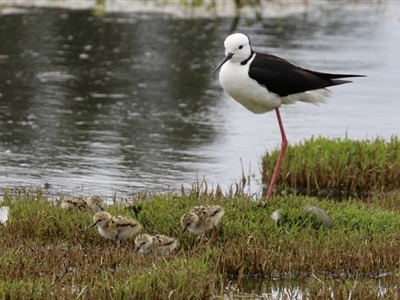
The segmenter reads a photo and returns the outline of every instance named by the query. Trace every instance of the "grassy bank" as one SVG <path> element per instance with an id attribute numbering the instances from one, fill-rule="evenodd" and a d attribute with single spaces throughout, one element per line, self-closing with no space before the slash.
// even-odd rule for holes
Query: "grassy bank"
<path id="1" fill-rule="evenodd" d="M 330 196 L 339 197 L 360 196 L 365 197 L 374 193 L 387 192 L 400 188 L 400 140 L 394 135 L 388 142 L 380 138 L 372 140 L 355 141 L 347 138 L 328 139 L 322 137 L 312 138 L 295 145 L 289 145 L 276 183 L 278 192 L 285 191 L 291 193 L 316 196 Z M 267 186 L 270 182 L 279 152 L 278 150 L 265 154 L 262 163 L 262 180 Z"/>
<path id="2" fill-rule="evenodd" d="M 337 295 L 336 299 L 347 298 L 350 293 L 363 295 L 363 299 L 377 297 L 377 287 L 371 280 L 360 281 L 346 278 L 365 278 L 385 272 L 397 272 L 400 259 L 398 229 L 400 225 L 400 199 L 396 194 L 371 197 L 367 204 L 349 200 L 341 203 L 302 197 L 278 197 L 269 202 L 252 202 L 247 196 L 232 197 L 195 194 L 185 195 L 164 195 L 132 202 L 128 201 L 120 205 L 111 205 L 107 209 L 112 215 L 121 214 L 138 219 L 144 227 L 143 232 L 164 234 L 180 238 L 180 245 L 177 252 L 166 258 L 143 257 L 140 253 L 133 253 L 134 247 L 133 240 L 128 240 L 118 247 L 111 241 L 101 238 L 95 229 L 86 230 L 92 221 L 92 216 L 86 213 L 65 211 L 38 191 L 26 191 L 22 195 L 6 194 L 0 205 L 11 205 L 8 225 L 0 230 L 0 299 L 168 299 L 205 299 L 222 296 L 230 279 L 238 288 L 244 286 L 244 278 L 283 279 L 308 278 L 307 292 L 313 297 L 317 295 Z M 221 221 L 218 238 L 210 245 L 203 244 L 196 246 L 197 236 L 191 233 L 180 236 L 181 228 L 179 222 L 181 215 L 193 206 L 208 203 L 218 204 L 224 207 L 226 212 Z M 332 220 L 332 228 L 318 230 L 288 225 L 277 227 L 269 216 L 275 209 L 282 208 L 294 216 L 301 214 L 301 207 L 306 204 L 317 205 L 327 211 Z M 332 291 L 328 282 L 332 277 L 343 283 L 339 288 Z M 142 206 L 141 212 L 136 216 L 134 212 L 125 208 L 125 204 Z M 389 288 L 386 295 L 394 295 L 395 290 Z M 236 297 L 251 296 L 233 292 Z"/>

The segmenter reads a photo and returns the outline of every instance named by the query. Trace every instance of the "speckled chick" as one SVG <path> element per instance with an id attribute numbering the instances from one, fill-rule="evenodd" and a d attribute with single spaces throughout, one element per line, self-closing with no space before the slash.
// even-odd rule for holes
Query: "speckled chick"
<path id="1" fill-rule="evenodd" d="M 121 241 L 132 237 L 136 234 L 141 230 L 141 226 L 139 222 L 135 220 L 122 216 L 113 217 L 108 213 L 104 211 L 101 211 L 96 213 L 93 217 L 93 223 L 88 227 L 91 228 L 97 225 L 100 235 L 106 238 L 117 241 Z"/>
<path id="2" fill-rule="evenodd" d="M 74 197 L 63 199 L 60 206 L 65 209 L 72 211 L 82 211 L 94 214 L 100 211 L 104 211 L 105 204 L 101 197 L 99 196 L 91 196 L 86 198 L 82 197 Z"/>
<path id="3" fill-rule="evenodd" d="M 95 195 L 86 198 L 85 201 L 87 205 L 87 211 L 92 213 L 94 214 L 100 211 L 104 211 L 105 206 L 105 202 L 103 200 L 100 196 Z"/>
<path id="4" fill-rule="evenodd" d="M 187 231 L 190 231 L 197 234 L 202 234 L 211 229 L 216 227 L 218 223 L 224 214 L 224 210 L 221 206 L 215 205 L 206 205 L 202 206 L 197 206 L 193 208 L 188 212 L 184 214 L 181 218 L 181 224 L 183 229 L 182 234 Z"/>
<path id="5" fill-rule="evenodd" d="M 63 208 L 72 211 L 78 211 L 76 210 L 82 211 L 86 211 L 87 209 L 87 205 L 85 200 L 84 197 L 70 197 L 72 198 L 67 198 L 63 199 L 60 205 L 62 209 Z"/>
<path id="6" fill-rule="evenodd" d="M 139 251 L 144 254 L 156 256 L 166 256 L 170 254 L 175 250 L 178 245 L 178 241 L 174 238 L 163 235 L 157 235 L 141 234 L 136 237 L 135 242 L 136 248 L 134 252 Z"/>

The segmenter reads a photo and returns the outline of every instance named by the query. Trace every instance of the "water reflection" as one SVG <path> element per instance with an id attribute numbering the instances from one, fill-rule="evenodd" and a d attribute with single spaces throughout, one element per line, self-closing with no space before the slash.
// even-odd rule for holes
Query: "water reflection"
<path id="1" fill-rule="evenodd" d="M 345 276 L 334 279 L 329 279 L 322 276 L 318 276 L 314 275 L 310 278 L 281 280 L 275 280 L 271 281 L 260 279 L 261 280 L 252 279 L 238 280 L 238 282 L 232 281 L 226 287 L 225 299 L 249 298 L 254 299 L 272 299 L 276 300 L 281 299 L 335 299 L 362 298 L 390 298 L 394 295 L 397 295 L 398 283 L 395 277 L 390 274 L 380 276 L 363 276 L 346 278 Z"/>
<path id="2" fill-rule="evenodd" d="M 252 115 L 222 93 L 216 78 L 209 74 L 224 54 L 222 43 L 232 25 L 232 19 L 207 20 L 180 20 L 160 15 L 110 13 L 95 18 L 90 11 L 76 11 L 40 9 L 24 14 L 0 15 L 0 32 L 8 34 L 0 34 L 0 55 L 7 55 L 7 59 L 0 59 L 0 178 L 1 186 L 52 184 L 52 193 L 98 193 L 109 197 L 115 190 L 125 195 L 143 189 L 160 190 L 188 185 L 204 175 L 211 184 L 221 183 L 224 189 L 241 176 L 241 158 L 246 173 L 259 174 L 258 165 L 259 156 L 279 145 L 279 134 L 274 114 L 259 116 Z M 330 136 L 344 136 L 346 129 L 351 137 L 359 138 L 380 133 L 386 136 L 400 132 L 395 111 L 400 105 L 392 96 L 398 91 L 397 78 L 399 58 L 396 52 L 400 38 L 399 21 L 395 18 L 382 19 L 388 12 L 399 11 L 395 3 L 376 13 L 375 9 L 351 10 L 345 8 L 259 21 L 240 20 L 237 30 L 250 34 L 255 48 L 275 53 L 303 66 L 323 71 L 367 74 L 368 78 L 334 89 L 335 97 L 329 106 L 319 107 L 300 105 L 285 107 L 282 111 L 289 140 L 293 142 L 315 134 Z"/>

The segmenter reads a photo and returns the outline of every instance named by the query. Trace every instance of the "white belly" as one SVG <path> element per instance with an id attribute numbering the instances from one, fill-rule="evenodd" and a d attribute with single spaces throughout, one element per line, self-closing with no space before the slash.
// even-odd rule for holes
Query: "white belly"
<path id="1" fill-rule="evenodd" d="M 115 240 L 116 236 L 116 232 L 112 232 L 104 229 L 105 228 L 99 227 L 98 226 L 98 231 L 100 234 L 101 235 L 106 238 L 110 239 Z"/>

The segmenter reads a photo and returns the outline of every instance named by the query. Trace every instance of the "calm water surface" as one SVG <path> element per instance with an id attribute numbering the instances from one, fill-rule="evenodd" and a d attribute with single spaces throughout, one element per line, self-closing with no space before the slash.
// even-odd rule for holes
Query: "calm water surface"
<path id="1" fill-rule="evenodd" d="M 36 9 L 20 13 L 0 15 L 0 188 L 19 186 L 42 186 L 49 182 L 51 194 L 99 194 L 108 198 L 115 192 L 121 197 L 145 190 L 160 192 L 190 185 L 198 179 L 205 178 L 210 186 L 220 184 L 224 190 L 241 178 L 243 164 L 245 175 L 254 175 L 251 185 L 252 193 L 260 190 L 260 156 L 278 147 L 281 141 L 275 114 L 253 115 L 222 92 L 217 77 L 209 74 L 224 56 L 223 41 L 234 23 L 233 19 L 203 19 L 185 20 L 158 14 L 109 13 L 97 18 L 91 11 Z M 284 17 L 259 20 L 240 19 L 235 30 L 251 36 L 253 48 L 276 54 L 304 67 L 329 72 L 364 74 L 369 77 L 354 79 L 354 83 L 333 88 L 334 96 L 328 105 L 318 107 L 301 103 L 281 109 L 289 142 L 297 142 L 316 134 L 330 137 L 373 138 L 378 135 L 386 138 L 400 132 L 400 5 L 394 1 L 362 8 L 356 4 Z"/>

